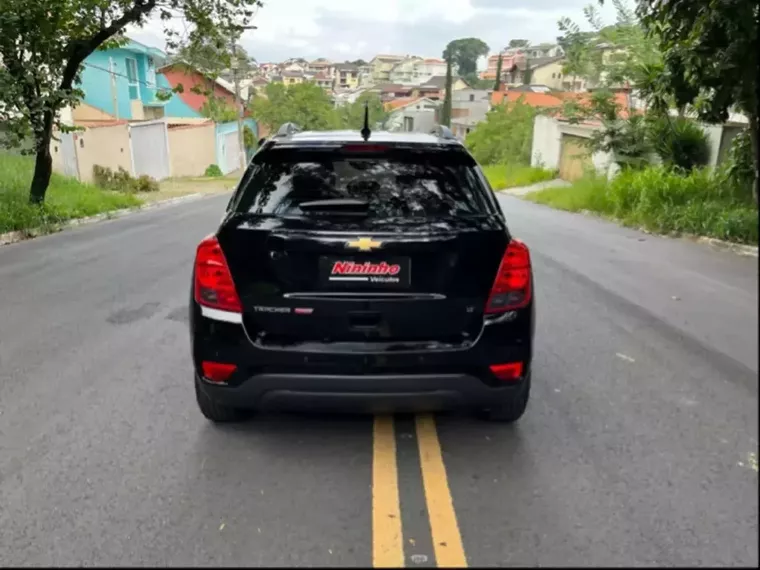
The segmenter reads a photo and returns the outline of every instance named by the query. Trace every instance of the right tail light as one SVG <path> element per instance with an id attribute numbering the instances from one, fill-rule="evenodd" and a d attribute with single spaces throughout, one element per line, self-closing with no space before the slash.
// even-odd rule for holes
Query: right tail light
<path id="1" fill-rule="evenodd" d="M 522 241 L 511 239 L 503 256 L 486 305 L 485 314 L 495 314 L 522 308 L 529 304 L 532 292 L 531 287 L 531 263 L 529 249 Z"/>

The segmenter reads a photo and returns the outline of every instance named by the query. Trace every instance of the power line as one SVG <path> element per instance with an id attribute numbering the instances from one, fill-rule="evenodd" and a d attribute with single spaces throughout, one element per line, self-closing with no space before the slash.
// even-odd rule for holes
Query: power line
<path id="1" fill-rule="evenodd" d="M 166 91 L 171 91 L 171 88 L 161 87 L 156 84 L 152 84 L 142 80 L 138 78 L 134 78 L 134 80 L 127 75 L 93 64 L 85 62 L 84 65 L 91 68 L 100 70 L 113 75 L 125 78 L 132 84 L 137 83 L 144 85 L 148 87 Z"/>

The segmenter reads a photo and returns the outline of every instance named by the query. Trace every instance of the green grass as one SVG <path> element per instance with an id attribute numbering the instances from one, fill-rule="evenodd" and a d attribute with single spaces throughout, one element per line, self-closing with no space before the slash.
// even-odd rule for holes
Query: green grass
<path id="1" fill-rule="evenodd" d="M 758 210 L 752 199 L 751 190 L 737 187 L 720 172 L 707 169 L 695 170 L 685 176 L 662 167 L 652 167 L 639 171 L 623 172 L 609 181 L 603 177 L 586 177 L 567 187 L 548 188 L 525 195 L 526 199 L 567 211 L 588 211 L 617 220 L 625 225 L 663 234 L 684 234 L 716 238 L 737 243 L 758 244 Z"/>
<path id="2" fill-rule="evenodd" d="M 497 164 L 493 165 L 484 166 L 483 171 L 493 189 L 498 190 L 515 187 L 528 186 L 536 183 L 554 179 L 557 176 L 555 171 L 520 165 Z"/>
<path id="3" fill-rule="evenodd" d="M 81 183 L 75 179 L 53 173 L 44 206 L 33 206 L 28 203 L 29 191 L 34 162 L 31 157 L 0 154 L 0 232 L 35 230 L 42 233 L 53 231 L 57 225 L 73 219 L 85 217 L 139 205 L 141 201 L 134 196 L 120 193 L 105 191 L 93 185 Z"/>

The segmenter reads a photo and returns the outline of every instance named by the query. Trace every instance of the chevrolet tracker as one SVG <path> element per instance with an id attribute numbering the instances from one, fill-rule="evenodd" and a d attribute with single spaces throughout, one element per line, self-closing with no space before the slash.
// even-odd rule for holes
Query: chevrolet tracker
<path id="1" fill-rule="evenodd" d="M 528 247 L 510 235 L 501 207 L 473 157 L 447 128 L 439 128 L 432 134 L 368 131 L 303 132 L 289 123 L 258 148 L 234 192 L 219 228 L 196 247 L 190 308 L 190 326 L 197 401 L 202 413 L 214 422 L 240 420 L 253 410 L 282 409 L 405 412 L 466 408 L 494 421 L 513 422 L 524 414 L 530 393 L 535 313 L 533 275 Z"/>

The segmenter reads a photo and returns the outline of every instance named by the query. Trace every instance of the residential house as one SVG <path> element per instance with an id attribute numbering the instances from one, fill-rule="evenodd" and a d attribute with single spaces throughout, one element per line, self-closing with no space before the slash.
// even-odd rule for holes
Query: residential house
<path id="1" fill-rule="evenodd" d="M 406 56 L 390 55 L 383 55 L 381 54 L 374 57 L 369 63 L 372 69 L 371 76 L 372 81 L 374 84 L 387 83 L 390 81 L 390 73 L 393 67 L 398 63 L 404 60 Z"/>
<path id="2" fill-rule="evenodd" d="M 523 52 L 529 59 L 544 58 L 551 58 L 565 55 L 564 50 L 558 44 L 542 43 L 535 46 L 528 46 L 523 48 Z"/>
<path id="3" fill-rule="evenodd" d="M 356 89 L 340 92 L 336 92 L 333 96 L 333 100 L 335 107 L 338 107 L 346 105 L 355 103 L 361 95 L 363 93 L 368 90 L 360 87 Z"/>
<path id="4" fill-rule="evenodd" d="M 466 136 L 476 124 L 484 120 L 491 105 L 490 97 L 491 95 L 491 90 L 466 88 L 452 92 L 451 128 L 454 135 L 463 140 Z"/>
<path id="5" fill-rule="evenodd" d="M 332 90 L 333 86 L 333 78 L 328 75 L 327 72 L 322 71 L 315 74 L 311 80 L 316 84 L 325 90 Z"/>
<path id="6" fill-rule="evenodd" d="M 335 71 L 333 89 L 356 89 L 359 85 L 359 66 L 348 62 L 340 63 L 334 65 Z"/>
<path id="7" fill-rule="evenodd" d="M 422 96 L 435 100 L 441 100 L 445 98 L 446 76 L 444 75 L 429 78 L 424 84 L 414 87 L 413 93 Z M 468 88 L 470 86 L 460 77 L 452 77 L 452 91 L 455 92 L 459 90 Z"/>
<path id="8" fill-rule="evenodd" d="M 163 116 L 165 103 L 156 97 L 158 87 L 156 70 L 166 61 L 166 54 L 158 49 L 130 40 L 126 45 L 113 49 L 94 51 L 84 62 L 79 87 L 84 93 L 82 103 L 73 109 L 73 120 L 89 120 L 94 116 L 105 114 L 113 119 L 138 120 L 155 119 Z"/>
<path id="9" fill-rule="evenodd" d="M 165 103 L 164 112 L 166 117 L 183 118 L 204 117 L 204 107 L 208 107 L 209 93 L 222 104 L 232 109 L 237 109 L 237 104 L 233 85 L 222 79 L 213 80 L 201 73 L 180 62 L 176 62 L 159 68 L 159 86 L 168 91 L 175 89 L 178 85 L 182 85 L 181 92 L 175 92 L 169 101 Z"/>
<path id="10" fill-rule="evenodd" d="M 406 98 L 393 101 L 386 104 L 386 108 L 390 113 L 385 123 L 385 128 L 389 131 L 416 132 L 423 132 L 428 133 L 434 128 L 437 123 L 437 119 L 436 112 L 441 103 L 422 97 L 418 98 Z"/>
<path id="11" fill-rule="evenodd" d="M 295 85 L 303 83 L 305 81 L 305 77 L 303 71 L 287 70 L 287 69 L 282 72 L 280 77 L 282 82 L 287 86 Z"/>
<path id="12" fill-rule="evenodd" d="M 519 48 L 512 48 L 501 52 L 502 62 L 502 79 L 504 78 L 507 70 L 511 69 L 519 63 L 524 61 L 526 57 Z M 488 56 L 487 63 L 487 69 L 480 73 L 480 78 L 486 80 L 495 81 L 498 67 L 499 54 Z"/>
<path id="13" fill-rule="evenodd" d="M 389 71 L 389 82 L 397 84 L 413 84 L 417 83 L 416 79 L 414 75 L 415 66 L 417 63 L 422 61 L 422 58 L 415 56 L 410 56 L 396 63 Z"/>
<path id="14" fill-rule="evenodd" d="M 367 87 L 373 84 L 372 75 L 372 66 L 368 64 L 359 66 L 359 75 L 358 82 L 360 87 Z"/>
<path id="15" fill-rule="evenodd" d="M 318 58 L 308 63 L 307 70 L 317 74 L 321 73 L 326 76 L 332 79 L 334 77 L 335 67 L 333 63 L 329 60 L 325 58 Z"/>
<path id="16" fill-rule="evenodd" d="M 418 84 L 424 84 L 434 77 L 441 76 L 445 76 L 447 71 L 447 64 L 445 60 L 436 58 L 425 58 L 415 62 L 413 66 L 413 83 Z M 452 70 L 453 75 L 457 75 L 458 71 L 456 65 Z"/>
<path id="17" fill-rule="evenodd" d="M 367 89 L 369 92 L 378 94 L 382 102 L 387 102 L 399 98 L 411 97 L 413 92 L 414 86 L 406 86 L 398 84 L 392 84 L 387 83 L 383 84 L 377 84 Z"/>
<path id="18" fill-rule="evenodd" d="M 541 84 L 546 85 L 553 89 L 560 90 L 563 88 L 563 74 L 564 56 L 557 56 L 553 57 L 530 59 L 531 58 L 520 59 L 508 66 L 503 66 L 503 79 L 507 86 L 516 86 L 524 83 L 527 76 L 526 69 L 530 70 L 529 79 L 531 83 Z"/>

